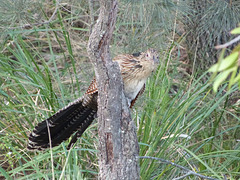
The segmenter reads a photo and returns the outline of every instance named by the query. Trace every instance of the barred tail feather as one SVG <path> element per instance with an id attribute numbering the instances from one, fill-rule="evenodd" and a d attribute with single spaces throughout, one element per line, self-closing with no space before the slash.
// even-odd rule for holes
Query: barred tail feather
<path id="1" fill-rule="evenodd" d="M 96 114 L 96 111 L 93 111 L 93 114 L 89 115 L 91 116 L 88 116 L 84 122 L 78 130 L 77 132 L 72 138 L 67 148 L 69 150 L 72 146 L 73 145 L 75 144 L 79 136 L 80 138 L 81 136 L 88 127 L 89 127 L 93 120 Z M 93 115 L 93 118 L 92 116 Z"/>
<path id="2" fill-rule="evenodd" d="M 78 131 L 82 131 L 81 135 L 92 122 L 96 113 L 96 108 L 91 106 L 83 105 L 83 98 L 80 99 L 72 103 L 55 114 L 49 118 L 42 122 L 37 125 L 32 132 L 29 137 L 29 140 L 27 148 L 30 150 L 34 150 L 36 149 L 41 150 L 50 147 L 49 138 L 49 134 L 50 132 L 51 142 L 51 147 L 53 147 L 58 145 L 65 140 L 69 138 L 72 134 L 78 130 Z M 49 127 L 49 131 L 47 125 L 47 123 Z"/>

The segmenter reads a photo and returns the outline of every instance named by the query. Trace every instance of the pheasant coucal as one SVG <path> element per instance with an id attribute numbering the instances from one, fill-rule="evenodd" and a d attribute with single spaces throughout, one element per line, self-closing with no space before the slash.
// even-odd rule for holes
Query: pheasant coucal
<path id="1" fill-rule="evenodd" d="M 51 142 L 51 148 L 60 144 L 60 143 L 69 138 L 72 134 L 76 132 L 71 141 L 68 147 L 69 148 L 76 142 L 78 137 L 80 137 L 92 122 L 96 116 L 97 110 L 97 99 L 98 93 L 97 84 L 94 78 L 85 94 L 80 98 L 71 103 L 67 106 L 60 110 L 52 116 L 37 125 L 29 136 L 28 149 L 31 150 L 41 150 L 50 147 Z M 121 72 L 124 84 L 124 92 L 128 102 L 129 106 L 132 107 L 139 95 L 141 95 L 144 91 L 147 78 L 155 71 L 158 66 L 159 62 L 159 56 L 156 50 L 150 49 L 145 52 L 133 54 L 132 55 L 126 54 L 117 56 L 112 60 L 118 62 Z M 49 142 L 49 137 L 51 137 L 51 141 Z"/>

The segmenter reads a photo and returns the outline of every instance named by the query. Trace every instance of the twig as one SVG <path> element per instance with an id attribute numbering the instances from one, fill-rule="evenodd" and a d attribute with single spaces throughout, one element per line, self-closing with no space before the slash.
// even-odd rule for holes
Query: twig
<path id="1" fill-rule="evenodd" d="M 174 179 L 174 180 L 178 180 L 182 178 L 186 177 L 190 175 L 194 175 L 199 177 L 202 178 L 212 180 L 217 180 L 217 179 L 202 175 L 195 172 L 185 167 L 172 162 L 164 159 L 154 157 L 146 156 L 138 156 L 139 159 L 149 159 L 161 161 L 163 163 L 172 165 L 181 169 L 187 172 L 187 174 L 185 174 L 185 175 Z"/>
<path id="2" fill-rule="evenodd" d="M 59 180 L 62 180 L 64 176 L 66 167 L 67 165 L 67 163 L 69 159 L 71 153 L 72 147 L 71 148 L 68 153 L 67 158 L 64 165 L 63 170 L 62 168 L 61 172 L 62 170 Z"/>
<path id="3" fill-rule="evenodd" d="M 235 43 L 240 40 L 240 35 L 238 36 L 232 40 L 224 44 L 215 46 L 216 49 L 220 49 L 225 48 Z"/>
<path id="4" fill-rule="evenodd" d="M 188 173 L 182 176 L 175 178 L 171 179 L 174 180 L 179 180 L 191 175 L 193 174 L 190 172 L 188 172 Z"/>
<path id="5" fill-rule="evenodd" d="M 53 158 L 52 145 L 51 138 L 51 134 L 49 126 L 49 122 L 47 121 L 46 121 L 48 133 L 49 142 L 50 148 L 51 161 L 52 165 L 52 176 L 53 174 L 52 179 L 54 180 L 55 179 L 54 174 L 55 174 L 54 171 L 54 165 L 53 161 L 54 163 Z"/>
<path id="6" fill-rule="evenodd" d="M 50 20 L 39 23 L 27 24 L 26 24 L 19 27 L 11 27 L 8 29 L 13 29 L 22 28 L 22 29 L 30 27 L 35 26 L 46 24 L 48 24 L 53 21 L 53 19 L 55 16 L 59 7 L 59 1 L 61 0 L 56 0 L 56 6 L 54 11 L 52 15 L 49 19 Z"/>
<path id="7" fill-rule="evenodd" d="M 55 16 L 59 7 L 60 1 L 61 0 L 56 0 L 56 6 L 54 11 L 52 15 L 49 19 L 48 22 L 51 22 Z"/>

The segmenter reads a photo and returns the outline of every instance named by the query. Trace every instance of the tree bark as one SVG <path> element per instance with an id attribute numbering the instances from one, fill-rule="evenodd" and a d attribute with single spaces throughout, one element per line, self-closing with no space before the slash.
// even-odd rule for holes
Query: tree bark
<path id="1" fill-rule="evenodd" d="M 130 113 L 123 91 L 123 83 L 119 67 L 117 63 L 112 61 L 109 52 L 109 46 L 115 25 L 117 13 L 118 4 L 117 0 L 100 0 L 100 13 L 97 22 L 94 26 L 88 42 L 88 52 L 90 59 L 94 66 L 98 88 L 98 122 L 99 144 L 99 179 L 105 180 L 126 179 L 132 180 L 139 179 L 139 167 L 137 157 L 139 153 L 139 148 L 137 139 L 135 123 L 131 119 Z"/>

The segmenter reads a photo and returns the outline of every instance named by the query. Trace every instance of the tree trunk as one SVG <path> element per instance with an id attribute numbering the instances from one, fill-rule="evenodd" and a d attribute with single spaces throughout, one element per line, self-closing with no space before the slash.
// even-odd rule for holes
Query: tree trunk
<path id="1" fill-rule="evenodd" d="M 123 91 L 123 83 L 119 67 L 117 63 L 112 61 L 109 52 L 109 46 L 116 20 L 118 4 L 117 0 L 100 0 L 100 13 L 96 24 L 95 24 L 89 39 L 88 48 L 88 54 L 94 66 L 98 88 L 98 116 L 99 148 L 99 179 L 105 180 L 110 179 L 110 180 L 119 179 L 128 179 L 130 180 L 139 179 L 139 167 L 137 158 L 139 151 L 136 132 L 136 128 L 134 123 L 131 119 L 130 113 Z"/>

